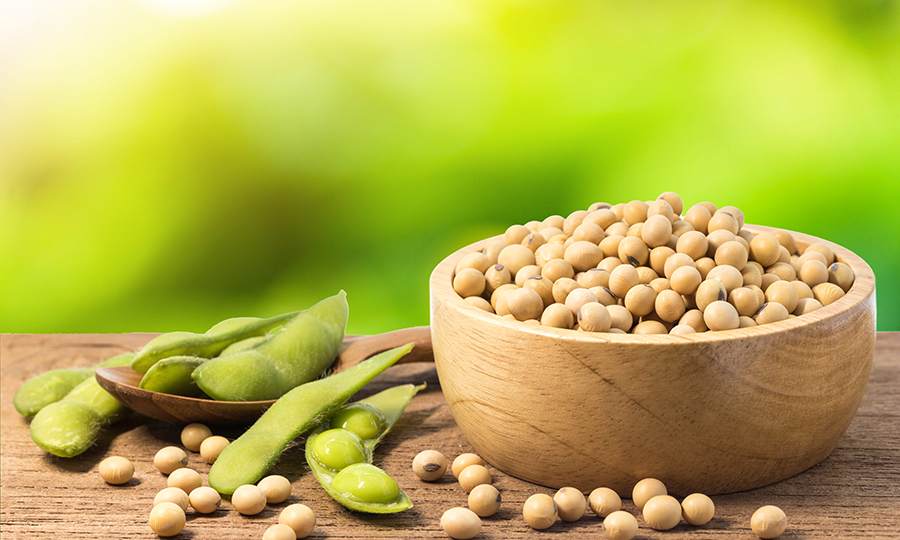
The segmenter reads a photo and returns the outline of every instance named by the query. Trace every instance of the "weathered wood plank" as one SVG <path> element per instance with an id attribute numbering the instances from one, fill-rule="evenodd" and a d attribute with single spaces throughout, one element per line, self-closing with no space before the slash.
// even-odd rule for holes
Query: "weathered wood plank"
<path id="1" fill-rule="evenodd" d="M 0 532 L 4 539 L 63 537 L 74 539 L 155 538 L 146 521 L 155 493 L 165 486 L 166 479 L 153 468 L 152 457 L 160 447 L 179 443 L 180 426 L 131 418 L 107 430 L 94 448 L 81 456 L 67 460 L 47 455 L 30 441 L 27 422 L 12 407 L 13 392 L 29 377 L 51 368 L 90 365 L 115 354 L 137 348 L 150 339 L 149 333 L 114 335 L 3 335 L 0 339 L 2 366 L 0 463 Z M 683 524 L 668 532 L 657 532 L 642 526 L 639 537 L 674 539 L 753 539 L 748 520 L 755 509 L 764 504 L 778 504 L 789 516 L 789 529 L 782 538 L 897 538 L 900 527 L 900 360 L 900 332 L 878 335 L 873 372 L 859 412 L 831 457 L 806 472 L 776 484 L 748 492 L 714 497 L 718 514 L 708 526 L 696 528 Z M 189 513 L 187 529 L 178 538 L 229 540 L 241 538 L 260 538 L 267 527 L 276 522 L 281 507 L 300 501 L 314 509 L 319 523 L 311 537 L 348 538 L 447 538 L 437 523 L 445 509 L 466 504 L 466 495 L 449 473 L 440 482 L 429 484 L 418 481 L 411 472 L 411 460 L 421 449 L 434 448 L 452 457 L 471 449 L 455 424 L 444 401 L 433 365 L 411 365 L 393 367 L 363 391 L 367 394 L 398 383 L 427 381 L 429 388 L 417 396 L 385 442 L 376 451 L 376 463 L 392 474 L 416 504 L 415 509 L 392 516 L 370 516 L 347 511 L 324 494 L 304 464 L 302 447 L 289 448 L 274 470 L 292 480 L 294 487 L 292 498 L 253 517 L 242 517 L 227 504 L 211 516 Z M 496 484 L 505 498 L 499 514 L 485 520 L 480 538 L 603 537 L 599 519 L 590 513 L 576 523 L 558 523 L 545 532 L 533 531 L 521 520 L 520 508 L 529 494 L 554 492 L 493 470 Z M 98 477 L 97 466 L 104 457 L 115 454 L 126 456 L 136 464 L 136 478 L 123 487 L 108 486 Z M 190 465 L 205 475 L 210 467 L 196 454 L 190 454 Z M 241 430 L 230 428 L 213 431 L 234 439 Z M 625 501 L 625 509 L 637 513 L 630 501 Z"/>

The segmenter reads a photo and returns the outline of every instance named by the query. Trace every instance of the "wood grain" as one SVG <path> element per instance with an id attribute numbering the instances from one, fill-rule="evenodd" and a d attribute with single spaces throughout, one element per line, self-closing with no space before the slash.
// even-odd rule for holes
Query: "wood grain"
<path id="1" fill-rule="evenodd" d="M 0 335 L 2 366 L 0 462 L 0 533 L 4 540 L 43 538 L 94 539 L 123 538 L 156 538 L 146 523 L 153 497 L 165 484 L 165 477 L 154 470 L 151 458 L 160 447 L 179 443 L 180 427 L 153 420 L 129 419 L 107 430 L 92 450 L 68 461 L 45 454 L 30 441 L 27 423 L 12 407 L 13 392 L 28 378 L 46 369 L 89 365 L 118 353 L 138 348 L 153 336 L 146 334 L 113 335 Z M 770 486 L 746 492 L 714 497 L 718 514 L 708 525 L 697 528 L 682 524 L 667 533 L 650 530 L 641 523 L 639 539 L 752 539 L 748 520 L 756 507 L 775 503 L 786 511 L 790 523 L 784 539 L 843 538 L 897 538 L 900 527 L 900 362 L 900 332 L 878 335 L 869 385 L 856 417 L 829 457 L 804 473 Z M 175 538 L 228 540 L 260 538 L 284 506 L 299 501 L 316 511 L 318 524 L 311 538 L 447 538 L 437 525 L 444 509 L 466 505 L 466 496 L 449 474 L 433 485 L 417 481 L 410 469 L 411 460 L 421 449 L 436 448 L 450 457 L 472 449 L 456 425 L 443 398 L 433 365 L 412 364 L 393 367 L 365 389 L 366 394 L 400 383 L 427 381 L 429 388 L 415 398 L 387 440 L 376 450 L 376 464 L 390 472 L 417 505 L 414 509 L 391 517 L 352 513 L 326 497 L 304 464 L 302 447 L 290 447 L 274 470 L 290 478 L 294 486 L 293 496 L 284 503 L 270 506 L 257 517 L 241 517 L 227 503 L 210 517 L 189 513 L 187 529 Z M 553 490 L 510 477 L 492 468 L 496 484 L 504 496 L 500 513 L 485 520 L 480 539 L 603 538 L 600 519 L 590 514 L 575 523 L 559 522 L 545 532 L 532 531 L 520 517 L 521 506 L 529 495 L 538 492 L 553 494 Z M 100 459 L 115 454 L 126 456 L 136 464 L 136 478 L 121 488 L 104 484 L 96 471 Z M 190 465 L 205 475 L 210 468 L 195 454 L 190 454 Z M 217 429 L 228 438 L 238 436 L 240 428 Z M 624 509 L 637 513 L 628 499 Z"/>

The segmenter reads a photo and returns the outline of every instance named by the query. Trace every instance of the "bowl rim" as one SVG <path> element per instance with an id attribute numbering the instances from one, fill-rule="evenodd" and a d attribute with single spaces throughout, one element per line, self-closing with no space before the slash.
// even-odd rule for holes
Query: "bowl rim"
<path id="1" fill-rule="evenodd" d="M 456 264 L 466 255 L 478 251 L 491 240 L 502 239 L 502 235 L 486 238 L 459 249 L 442 260 L 434 269 L 429 280 L 432 297 L 432 329 L 434 325 L 434 310 L 441 306 L 448 306 L 487 324 L 497 324 L 538 336 L 553 338 L 572 339 L 600 343 L 612 343 L 625 346 L 637 346 L 649 343 L 664 344 L 683 344 L 724 342 L 780 333 L 806 327 L 847 312 L 875 295 L 875 276 L 870 266 L 859 256 L 843 246 L 815 236 L 779 228 L 749 224 L 745 224 L 743 228 L 755 234 L 763 232 L 785 231 L 791 234 L 799 246 L 821 243 L 827 245 L 834 253 L 837 261 L 848 265 L 856 276 L 853 285 L 841 298 L 826 306 L 801 316 L 756 326 L 735 329 L 684 334 L 628 334 L 587 332 L 571 329 L 564 329 L 510 320 L 485 311 L 465 301 L 451 286 Z"/>

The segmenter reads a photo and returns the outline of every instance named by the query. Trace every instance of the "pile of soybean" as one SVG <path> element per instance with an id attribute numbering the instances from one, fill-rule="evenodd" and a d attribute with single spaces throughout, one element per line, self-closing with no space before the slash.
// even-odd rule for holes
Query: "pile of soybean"
<path id="1" fill-rule="evenodd" d="M 668 191 L 652 201 L 635 200 L 620 204 L 597 203 L 564 217 L 557 215 L 522 225 L 511 225 L 502 236 L 487 242 L 482 251 L 468 254 L 456 266 L 453 282 L 454 290 L 472 305 L 502 317 L 552 327 L 595 332 L 649 334 L 679 334 L 737 329 L 775 322 L 809 313 L 842 298 L 856 279 L 850 267 L 837 260 L 831 248 L 823 243 L 814 243 L 800 251 L 792 234 L 783 230 L 754 233 L 744 227 L 744 214 L 736 207 L 700 202 L 685 211 L 682 198 Z"/>

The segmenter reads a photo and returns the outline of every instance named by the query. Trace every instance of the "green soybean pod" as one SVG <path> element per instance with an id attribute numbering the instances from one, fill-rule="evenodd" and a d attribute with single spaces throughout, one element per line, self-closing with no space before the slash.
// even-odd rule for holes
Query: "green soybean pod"
<path id="1" fill-rule="evenodd" d="M 117 355 L 93 366 L 85 368 L 49 370 L 30 379 L 19 388 L 14 397 L 14 406 L 19 413 L 27 417 L 33 416 L 46 406 L 62 399 L 80 383 L 93 376 L 97 368 L 118 365 L 121 355 Z M 132 353 L 127 353 L 129 358 L 133 357 Z"/>
<path id="2" fill-rule="evenodd" d="M 191 376 L 194 370 L 207 359 L 190 356 L 175 356 L 163 359 L 151 366 L 141 379 L 138 387 L 151 391 L 197 398 L 204 397 L 204 393 L 197 385 Z"/>
<path id="3" fill-rule="evenodd" d="M 426 386 L 407 384 L 388 389 L 342 408 L 330 419 L 325 421 L 307 437 L 305 454 L 309 466 L 327 493 L 338 502 L 350 509 L 370 513 L 394 513 L 413 508 L 410 499 L 384 471 L 372 465 L 374 448 L 384 437 L 399 418 L 414 395 Z M 366 421 L 364 430 L 356 429 L 350 432 L 361 436 L 365 460 L 337 469 L 330 467 L 321 461 L 322 448 L 329 443 L 325 439 L 335 432 L 347 431 L 335 425 L 334 418 L 347 418 L 340 425 L 354 425 L 353 416 L 368 416 L 367 408 L 374 409 L 383 420 L 382 427 L 376 432 L 370 433 Z M 341 414 L 350 411 L 349 415 Z"/>
<path id="4" fill-rule="evenodd" d="M 160 335 L 150 341 L 138 352 L 132 364 L 132 368 L 145 374 L 149 368 L 161 359 L 173 356 L 197 356 L 205 358 L 211 358 L 219 354 L 230 345 L 251 337 L 266 335 L 269 331 L 284 324 L 294 318 L 299 312 L 292 312 L 265 319 L 249 317 L 227 319 L 215 325 L 203 334 L 188 332 L 173 332 Z"/>
<path id="5" fill-rule="evenodd" d="M 345 371 L 298 386 L 280 398 L 242 435 L 224 449 L 210 469 L 208 480 L 210 486 L 223 494 L 231 494 L 243 484 L 255 484 L 269 470 L 290 442 L 324 418 L 329 417 L 362 387 L 409 352 L 413 347 L 412 343 L 378 354 Z"/>
<path id="6" fill-rule="evenodd" d="M 345 292 L 341 291 L 337 295 L 324 299 L 307 310 L 300 313 L 271 338 L 252 348 L 212 359 L 199 366 L 192 375 L 200 389 L 215 400 L 240 401 L 252 401 L 276 399 L 298 385 L 318 378 L 334 361 L 342 343 L 349 311 Z"/>
<path id="7" fill-rule="evenodd" d="M 93 445 L 101 429 L 115 421 L 126 408 L 118 400 L 108 393 L 99 385 L 93 376 L 78 385 L 62 399 L 45 407 L 35 415 L 30 425 L 30 433 L 33 441 L 41 448 L 49 453 L 62 457 L 73 457 L 81 454 Z M 112 366 L 129 366 L 134 354 L 125 354 L 113 358 L 105 365 Z"/>

